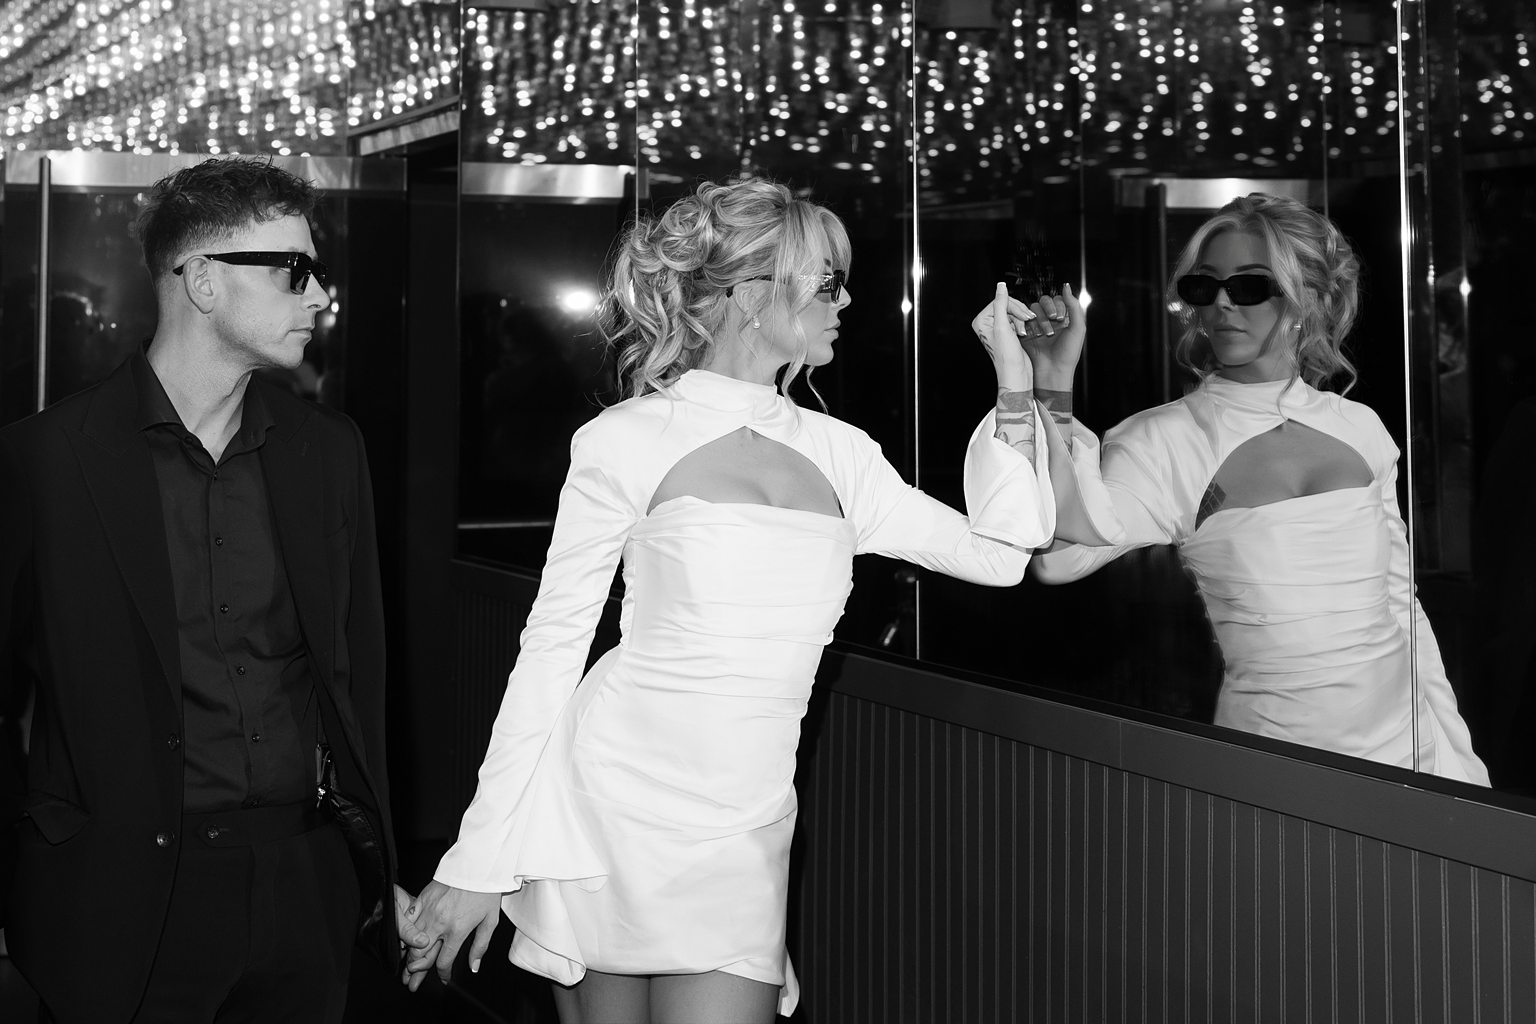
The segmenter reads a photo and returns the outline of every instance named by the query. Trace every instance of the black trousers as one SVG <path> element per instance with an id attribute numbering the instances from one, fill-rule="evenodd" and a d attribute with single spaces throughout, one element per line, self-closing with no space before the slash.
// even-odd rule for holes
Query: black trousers
<path id="1" fill-rule="evenodd" d="M 132 1024 L 238 1024 L 242 1022 L 340 1022 L 345 1005 L 359 901 L 357 880 L 345 840 L 336 825 L 327 822 L 300 834 L 260 842 L 240 833 L 241 811 L 230 828 L 209 823 L 224 820 L 212 815 L 184 822 L 176 883 L 146 992 Z M 41 1020 L 53 1020 L 44 1007 Z"/>

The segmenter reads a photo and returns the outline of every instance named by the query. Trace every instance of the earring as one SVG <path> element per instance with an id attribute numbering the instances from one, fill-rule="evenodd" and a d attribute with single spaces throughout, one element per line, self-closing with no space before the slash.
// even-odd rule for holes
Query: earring
<path id="1" fill-rule="evenodd" d="M 754 316 L 751 321 L 751 327 L 758 330 L 761 326 L 760 320 L 758 317 Z"/>

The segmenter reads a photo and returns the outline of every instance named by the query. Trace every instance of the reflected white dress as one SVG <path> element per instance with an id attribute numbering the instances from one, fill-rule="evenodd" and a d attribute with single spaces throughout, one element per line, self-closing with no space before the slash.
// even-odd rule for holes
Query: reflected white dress
<path id="1" fill-rule="evenodd" d="M 1297 382 L 1243 384 L 1210 374 L 1189 396 L 1138 414 L 1106 433 L 1102 451 L 1093 433 L 1074 423 L 1072 487 L 1063 487 L 1058 536 L 1080 542 L 1037 554 L 1034 572 L 1052 584 L 1080 578 L 1127 551 L 1154 544 L 1175 544 L 1202 597 L 1224 658 L 1224 677 L 1215 712 L 1215 724 L 1406 767 L 1413 766 L 1414 703 L 1411 697 L 1410 621 L 1418 653 L 1419 767 L 1428 772 L 1487 786 L 1487 771 L 1471 747 L 1432 629 L 1410 587 L 1410 554 L 1396 496 L 1397 449 L 1374 411 L 1360 404 Z M 1220 466 L 1239 445 L 1289 419 L 1329 435 L 1357 451 L 1371 471 L 1371 485 L 1297 497 L 1253 508 L 1224 508 L 1196 524 L 1200 502 Z M 1048 437 L 1056 459 L 1070 458 L 1054 429 Z"/>
<path id="2" fill-rule="evenodd" d="M 796 810 L 793 780 L 800 726 L 819 660 L 851 588 L 851 558 L 876 551 L 983 584 L 1010 585 L 1021 580 L 1031 549 L 1047 542 L 1054 530 L 1054 507 L 1043 444 L 1033 465 L 995 437 L 991 414 L 978 427 L 968 448 L 964 479 L 969 519 L 904 483 L 867 434 L 830 417 L 793 406 L 770 388 L 695 369 L 667 390 L 610 407 L 577 433 L 542 581 L 459 838 L 437 867 L 436 880 L 465 890 L 506 893 L 502 906 L 517 928 L 509 958 L 523 968 L 568 985 L 589 969 L 625 974 L 727 972 L 781 987 L 780 1013 L 792 1013 L 799 991 L 785 948 L 788 857 Z M 802 454 L 831 481 L 846 519 L 806 511 L 678 497 L 646 510 L 665 473 L 688 453 L 745 426 Z M 621 553 L 624 585 L 620 643 L 582 676 L 582 668 Z"/>

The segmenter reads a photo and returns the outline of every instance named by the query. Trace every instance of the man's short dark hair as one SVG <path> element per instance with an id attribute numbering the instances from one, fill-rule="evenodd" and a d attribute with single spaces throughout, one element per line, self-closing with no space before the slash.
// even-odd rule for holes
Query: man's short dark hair
<path id="1" fill-rule="evenodd" d="M 152 279 L 157 280 L 170 271 L 177 255 L 190 248 L 217 241 L 257 224 L 292 215 L 310 217 L 320 194 L 313 184 L 264 160 L 237 157 L 212 159 L 177 171 L 157 181 L 143 201 L 136 223 L 137 235 Z"/>

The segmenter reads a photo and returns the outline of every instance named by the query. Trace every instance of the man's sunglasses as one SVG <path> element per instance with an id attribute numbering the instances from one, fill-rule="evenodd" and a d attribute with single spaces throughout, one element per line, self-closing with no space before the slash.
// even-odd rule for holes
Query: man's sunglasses
<path id="1" fill-rule="evenodd" d="M 827 301 L 835 302 L 839 299 L 846 280 L 846 271 L 841 268 L 822 274 L 797 274 L 792 276 L 798 279 L 812 279 L 818 281 L 815 296 L 827 296 Z M 761 276 L 745 279 L 742 283 L 749 281 L 771 281 L 775 279 L 770 276 Z M 734 285 L 726 288 L 727 298 L 733 294 Z"/>
<path id="2" fill-rule="evenodd" d="M 210 254 L 198 254 L 188 259 L 200 257 L 233 265 L 287 268 L 289 272 L 289 289 L 295 294 L 304 294 L 311 274 L 323 290 L 328 284 L 328 269 L 325 264 L 302 252 L 282 251 L 242 251 Z M 186 263 L 173 267 L 173 273 L 181 276 Z"/>
<path id="3" fill-rule="evenodd" d="M 1219 291 L 1225 290 L 1233 304 L 1240 306 L 1253 306 L 1282 295 L 1277 283 L 1271 276 L 1257 274 L 1239 274 L 1220 280 L 1208 275 L 1194 274 L 1180 277 L 1176 283 L 1176 291 L 1180 298 L 1191 306 L 1202 307 L 1214 304 Z"/>

